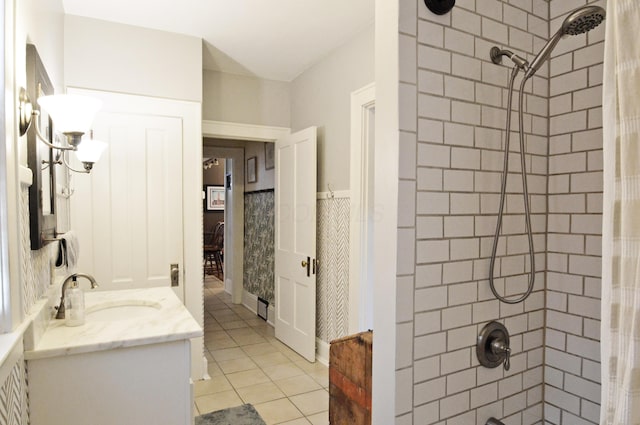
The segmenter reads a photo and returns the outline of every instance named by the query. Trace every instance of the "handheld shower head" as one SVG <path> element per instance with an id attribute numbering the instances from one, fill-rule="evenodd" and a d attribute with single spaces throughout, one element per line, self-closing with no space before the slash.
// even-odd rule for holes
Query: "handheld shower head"
<path id="1" fill-rule="evenodd" d="M 525 78 L 531 78 L 550 56 L 552 51 L 563 36 L 568 35 L 576 35 L 588 32 L 596 27 L 605 19 L 606 13 L 604 9 L 598 6 L 585 6 L 574 10 L 567 15 L 560 28 L 549 40 L 530 64 L 529 68 L 526 73 Z"/>
<path id="2" fill-rule="evenodd" d="M 562 32 L 567 35 L 576 35 L 588 32 L 598 26 L 605 18 L 605 10 L 598 6 L 586 6 L 573 10 L 565 19 L 561 27 Z"/>

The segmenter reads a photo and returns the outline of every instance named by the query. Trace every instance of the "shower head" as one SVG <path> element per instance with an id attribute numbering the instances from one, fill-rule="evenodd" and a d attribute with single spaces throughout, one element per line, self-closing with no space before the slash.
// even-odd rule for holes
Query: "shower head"
<path id="1" fill-rule="evenodd" d="M 578 35 L 590 31 L 599 25 L 605 18 L 606 13 L 604 9 L 598 6 L 586 6 L 573 10 L 565 19 L 560 28 L 548 41 L 531 63 L 528 70 L 525 75 L 525 78 L 531 78 L 535 73 L 549 57 L 552 51 L 563 36 L 570 35 Z"/>

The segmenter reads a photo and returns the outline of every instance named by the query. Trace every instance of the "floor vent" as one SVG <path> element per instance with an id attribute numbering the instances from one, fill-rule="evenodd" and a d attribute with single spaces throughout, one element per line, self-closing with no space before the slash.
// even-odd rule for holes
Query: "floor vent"
<path id="1" fill-rule="evenodd" d="M 259 297 L 258 296 L 257 307 L 257 315 L 264 320 L 267 321 L 268 312 L 268 308 L 269 302 L 266 300 Z"/>

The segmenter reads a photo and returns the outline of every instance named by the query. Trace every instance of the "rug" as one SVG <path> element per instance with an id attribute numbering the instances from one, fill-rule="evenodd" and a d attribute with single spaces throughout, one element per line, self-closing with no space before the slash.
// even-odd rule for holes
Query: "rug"
<path id="1" fill-rule="evenodd" d="M 225 409 L 201 415 L 195 418 L 195 425 L 267 425 L 255 409 L 251 404 L 245 404 L 240 406 Z"/>

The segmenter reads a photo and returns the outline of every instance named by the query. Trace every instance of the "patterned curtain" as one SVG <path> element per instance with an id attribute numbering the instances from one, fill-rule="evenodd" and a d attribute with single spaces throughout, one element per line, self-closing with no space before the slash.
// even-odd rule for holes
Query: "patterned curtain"
<path id="1" fill-rule="evenodd" d="M 640 26 L 640 0 L 607 0 L 603 99 L 604 161 L 603 262 L 602 301 L 602 392 L 601 425 L 625 425 L 640 424 L 640 39 L 638 33 Z"/>

